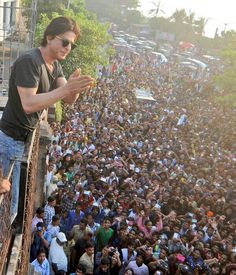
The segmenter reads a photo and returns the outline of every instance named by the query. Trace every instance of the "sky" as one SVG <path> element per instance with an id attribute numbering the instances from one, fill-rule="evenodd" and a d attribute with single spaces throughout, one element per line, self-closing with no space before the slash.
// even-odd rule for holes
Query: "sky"
<path id="1" fill-rule="evenodd" d="M 205 29 L 205 35 L 213 38 L 217 27 L 219 29 L 219 33 L 226 28 L 226 30 L 236 30 L 236 18 L 235 14 L 236 0 L 223 0 L 225 1 L 219 0 L 161 0 L 161 8 L 166 14 L 160 14 L 160 16 L 170 16 L 177 9 L 185 9 L 187 13 L 190 11 L 195 13 L 196 17 L 202 17 L 209 18 Z M 140 5 L 141 3 L 140 10 L 146 15 L 148 15 L 148 12 L 153 6 L 152 2 L 155 2 L 159 0 L 140 0 Z"/>

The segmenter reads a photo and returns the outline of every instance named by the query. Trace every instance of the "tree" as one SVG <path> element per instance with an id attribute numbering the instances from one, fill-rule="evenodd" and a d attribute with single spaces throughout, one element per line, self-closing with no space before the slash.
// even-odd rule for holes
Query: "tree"
<path id="1" fill-rule="evenodd" d="M 197 33 L 197 34 L 202 35 L 204 35 L 205 31 L 206 24 L 208 23 L 209 18 L 201 17 L 200 18 L 194 21 L 195 29 Z"/>
<path id="2" fill-rule="evenodd" d="M 111 38 L 108 32 L 109 25 L 107 24 L 105 25 L 100 23 L 94 18 L 89 17 L 87 14 L 82 11 L 76 14 L 71 10 L 65 10 L 62 14 L 52 13 L 52 18 L 63 15 L 72 17 L 79 23 L 81 30 L 81 38 L 77 42 L 77 47 L 70 54 L 70 55 L 66 61 L 62 62 L 63 69 L 67 77 L 77 68 L 80 67 L 83 74 L 90 74 L 96 77 L 96 70 L 98 64 L 104 65 L 108 64 L 109 59 L 111 52 L 108 43 Z M 39 45 L 41 39 L 44 31 L 46 27 L 51 20 L 48 15 L 42 14 L 36 30 L 36 39 L 35 44 Z"/>
<path id="3" fill-rule="evenodd" d="M 176 9 L 176 11 L 171 15 L 170 20 L 178 24 L 182 24 L 184 23 L 187 16 L 185 9 L 179 9 L 181 10 Z"/>
<path id="4" fill-rule="evenodd" d="M 154 17 L 159 17 L 157 16 L 161 13 L 163 14 L 165 13 L 164 10 L 161 9 L 161 1 L 159 0 L 154 1 L 150 2 L 152 3 L 153 7 L 149 12 L 149 14 L 153 16 Z"/>
<path id="5" fill-rule="evenodd" d="M 171 32 L 172 28 L 171 30 L 171 24 L 169 18 L 161 17 L 153 17 L 149 19 L 149 25 L 151 28 L 151 29 L 155 30 L 159 30 L 165 32 Z"/>
<path id="6" fill-rule="evenodd" d="M 221 43 L 224 43 L 225 47 L 225 48 L 222 52 L 222 59 L 224 60 L 224 64 L 225 68 L 223 73 L 215 77 L 214 81 L 219 90 L 223 91 L 222 92 L 221 96 L 217 97 L 217 101 L 224 105 L 229 106 L 236 107 L 236 54 L 235 50 L 236 46 L 236 32 L 231 31 L 227 34 L 225 34 L 225 36 L 221 38 Z"/>
<path id="7" fill-rule="evenodd" d="M 105 19 L 111 21 L 109 22 L 120 23 L 122 20 L 123 15 L 127 16 L 126 15 L 129 10 L 135 10 L 138 8 L 139 4 L 139 0 L 108 0 L 110 1 L 104 0 L 95 0 L 97 1 L 91 0 L 85 0 L 85 4 L 86 8 L 96 14 L 99 18 L 104 20 Z"/>
<path id="8" fill-rule="evenodd" d="M 131 9 L 132 10 L 128 10 L 127 13 L 126 19 L 127 23 L 127 27 L 133 24 L 139 24 L 143 22 L 144 21 L 144 17 L 141 13 L 140 11 Z"/>

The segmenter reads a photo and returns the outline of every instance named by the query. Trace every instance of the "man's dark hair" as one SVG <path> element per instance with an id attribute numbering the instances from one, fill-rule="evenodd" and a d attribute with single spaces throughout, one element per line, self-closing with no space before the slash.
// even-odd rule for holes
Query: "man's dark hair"
<path id="1" fill-rule="evenodd" d="M 90 241 L 88 241 L 87 243 L 86 241 L 85 249 L 92 248 L 94 248 L 94 244 Z"/>
<path id="2" fill-rule="evenodd" d="M 112 221 L 110 217 L 105 216 L 103 220 L 103 222 L 106 221 L 110 221 L 111 224 L 112 222 Z"/>
<path id="3" fill-rule="evenodd" d="M 56 222 L 56 221 L 60 220 L 60 216 L 58 215 L 54 215 L 52 218 L 52 222 Z"/>
<path id="4" fill-rule="evenodd" d="M 55 201 L 55 197 L 51 196 L 48 197 L 48 202 L 52 202 Z"/>
<path id="5" fill-rule="evenodd" d="M 82 202 L 81 201 L 77 201 L 75 205 L 76 206 L 82 206 Z"/>
<path id="6" fill-rule="evenodd" d="M 54 274 L 57 275 L 65 275 L 67 273 L 63 270 L 59 270 Z"/>
<path id="7" fill-rule="evenodd" d="M 53 38 L 56 36 L 64 33 L 70 31 L 74 32 L 76 36 L 76 40 L 79 38 L 80 34 L 80 30 L 78 25 L 74 19 L 67 17 L 58 17 L 54 19 L 53 19 L 47 27 L 44 33 L 44 34 L 43 38 L 41 42 L 41 46 L 45 47 L 47 44 L 47 36 L 51 36 Z"/>
<path id="8" fill-rule="evenodd" d="M 86 218 L 82 218 L 80 222 L 81 223 L 85 224 L 86 226 L 88 223 L 88 222 Z"/>
<path id="9" fill-rule="evenodd" d="M 46 253 L 45 249 L 42 248 L 37 251 L 37 256 L 38 256 L 42 253 L 46 254 Z"/>
<path id="10" fill-rule="evenodd" d="M 86 268 L 81 264 L 78 264 L 76 268 L 76 272 L 78 270 L 83 272 L 84 274 L 86 272 Z"/>
<path id="11" fill-rule="evenodd" d="M 40 215 L 38 214 L 41 214 L 45 212 L 43 207 L 39 207 L 38 209 L 37 207 L 36 214 Z"/>

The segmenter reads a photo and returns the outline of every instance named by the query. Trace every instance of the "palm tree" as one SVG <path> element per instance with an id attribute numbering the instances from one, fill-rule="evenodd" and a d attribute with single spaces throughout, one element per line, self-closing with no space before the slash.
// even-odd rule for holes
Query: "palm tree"
<path id="1" fill-rule="evenodd" d="M 186 15 L 185 22 L 191 26 L 195 25 L 194 24 L 195 18 L 195 13 L 190 10 L 189 9 L 189 13 L 190 14 Z"/>
<path id="2" fill-rule="evenodd" d="M 153 17 L 157 17 L 159 13 L 165 14 L 165 13 L 161 8 L 161 1 L 159 0 L 154 1 L 150 2 L 152 3 L 153 7 L 149 12 L 150 15 L 153 15 Z"/>
<path id="3" fill-rule="evenodd" d="M 201 17 L 197 20 L 196 19 L 194 23 L 196 31 L 196 32 L 201 35 L 203 35 L 205 30 L 206 25 L 208 22 L 209 18 Z"/>
<path id="4" fill-rule="evenodd" d="M 187 16 L 185 9 L 180 9 L 179 11 L 177 8 L 175 12 L 174 12 L 170 18 L 171 22 L 172 20 L 176 23 L 182 23 L 182 25 L 185 21 Z"/>

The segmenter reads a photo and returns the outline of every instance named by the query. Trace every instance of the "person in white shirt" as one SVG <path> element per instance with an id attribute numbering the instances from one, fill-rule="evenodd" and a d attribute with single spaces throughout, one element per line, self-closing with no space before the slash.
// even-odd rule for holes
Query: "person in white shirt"
<path id="1" fill-rule="evenodd" d="M 36 213 L 32 220 L 31 230 L 32 232 L 33 233 L 38 222 L 42 222 L 43 224 L 44 220 L 43 221 L 44 217 L 44 209 L 43 207 L 39 207 L 38 209 L 37 207 Z"/>
<path id="2" fill-rule="evenodd" d="M 38 252 L 37 257 L 31 264 L 31 267 L 33 267 L 34 274 L 46 275 L 50 275 L 50 266 L 48 260 L 46 258 L 46 254 L 45 250 L 42 249 Z"/>
<path id="3" fill-rule="evenodd" d="M 141 254 L 137 254 L 136 259 L 136 260 L 129 262 L 128 266 L 126 267 L 128 268 L 132 268 L 134 272 L 135 275 L 149 275 L 149 271 L 147 266 L 143 263 L 144 259 L 143 255 Z"/>
<path id="4" fill-rule="evenodd" d="M 48 192 L 49 187 L 50 185 L 53 181 L 55 177 L 54 176 L 54 170 L 53 172 L 54 167 L 53 164 L 49 164 L 51 165 L 48 165 L 47 170 L 45 177 L 44 191 L 46 194 L 46 198 L 48 198 L 49 197 Z"/>
<path id="5" fill-rule="evenodd" d="M 52 239 L 52 240 L 49 251 L 49 261 L 51 269 L 51 274 L 55 275 L 54 274 L 61 270 L 62 271 L 67 272 L 68 266 L 68 260 L 64 251 L 63 247 L 64 245 L 67 241 L 65 234 L 63 232 L 59 232 L 57 235 L 57 237 Z"/>
<path id="6" fill-rule="evenodd" d="M 88 242 L 86 245 L 85 250 L 86 251 L 81 257 L 79 261 L 79 264 L 82 264 L 86 269 L 86 274 L 93 274 L 94 264 L 94 246 L 92 242 Z"/>
<path id="7" fill-rule="evenodd" d="M 129 263 L 129 262 L 137 260 L 136 259 L 137 252 L 134 249 L 134 245 L 131 240 L 126 247 L 128 248 L 123 248 L 121 249 L 123 261 L 123 263 L 126 267 Z"/>
<path id="8" fill-rule="evenodd" d="M 55 238 L 60 231 L 60 226 L 59 228 L 60 222 L 60 217 L 59 215 L 55 215 L 54 217 L 53 215 L 52 221 L 48 226 L 46 232 L 44 233 L 44 237 L 49 243 L 50 244 L 53 238 Z"/>

